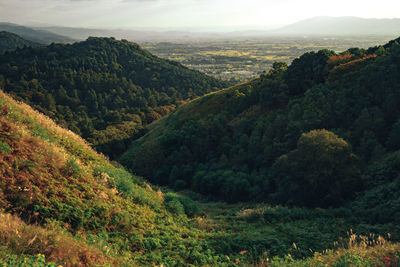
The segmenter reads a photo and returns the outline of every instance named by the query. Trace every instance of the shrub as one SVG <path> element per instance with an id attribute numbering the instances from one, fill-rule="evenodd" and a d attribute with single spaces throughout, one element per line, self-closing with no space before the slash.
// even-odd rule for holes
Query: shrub
<path id="1" fill-rule="evenodd" d="M 345 253 L 339 258 L 338 258 L 334 265 L 331 266 L 334 267 L 345 267 L 349 266 L 358 267 L 365 267 L 372 266 L 372 264 L 370 260 L 362 257 L 362 256 L 349 253 Z"/>
<path id="2" fill-rule="evenodd" d="M 0 142 L 0 154 L 5 155 L 6 155 L 13 151 L 13 149 L 7 144 L 9 143 L 4 142 Z"/>
<path id="3" fill-rule="evenodd" d="M 166 206 L 167 210 L 178 215 L 184 214 L 185 212 L 184 208 L 180 201 L 178 199 L 174 198 L 166 202 Z"/>
<path id="4" fill-rule="evenodd" d="M 198 208 L 197 204 L 193 200 L 188 197 L 184 196 L 180 196 L 172 193 L 167 193 L 165 196 L 165 204 L 168 210 L 171 212 L 178 214 L 185 214 L 189 216 L 193 216 L 198 212 Z"/>
<path id="5" fill-rule="evenodd" d="M 198 207 L 195 201 L 194 201 L 188 197 L 184 196 L 180 196 L 179 199 L 179 200 L 183 206 L 186 214 L 189 216 L 193 216 L 198 213 L 199 208 Z"/>
<path id="6" fill-rule="evenodd" d="M 72 176 L 79 175 L 81 173 L 82 169 L 81 167 L 74 158 L 69 158 L 71 159 L 68 159 L 65 165 L 62 169 L 68 174 Z"/>

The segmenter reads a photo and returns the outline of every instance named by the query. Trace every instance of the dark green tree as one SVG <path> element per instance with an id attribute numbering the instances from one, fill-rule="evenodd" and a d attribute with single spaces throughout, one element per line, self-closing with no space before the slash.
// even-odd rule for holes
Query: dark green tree
<path id="1" fill-rule="evenodd" d="M 349 199 L 354 196 L 354 192 L 361 189 L 360 186 L 359 171 L 356 165 L 357 159 L 351 150 L 351 146 L 344 140 L 333 133 L 323 129 L 324 130 L 313 130 L 307 133 L 302 134 L 298 141 L 296 149 L 287 154 L 280 157 L 275 163 L 273 167 L 273 171 L 276 188 L 276 196 L 279 202 L 284 202 L 291 205 L 303 205 L 311 207 L 325 207 L 342 203 L 344 199 Z"/>
<path id="2" fill-rule="evenodd" d="M 286 72 L 284 77 L 287 85 L 288 85 L 290 94 L 296 96 L 303 94 L 306 90 L 310 88 L 314 85 L 324 82 L 328 75 L 328 72 L 326 68 L 327 61 L 331 56 L 335 55 L 334 51 L 326 50 L 327 49 L 316 52 L 309 52 L 304 54 L 299 58 L 294 60 Z"/>

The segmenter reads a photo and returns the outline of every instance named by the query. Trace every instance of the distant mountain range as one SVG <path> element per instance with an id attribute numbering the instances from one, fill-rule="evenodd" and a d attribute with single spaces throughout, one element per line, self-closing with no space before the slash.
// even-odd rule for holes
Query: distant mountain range
<path id="1" fill-rule="evenodd" d="M 258 29 L 245 31 L 241 30 L 221 33 L 181 31 L 155 31 L 125 30 L 117 29 L 113 30 L 58 27 L 41 27 L 36 29 L 44 30 L 77 39 L 85 39 L 89 36 L 101 36 L 121 38 L 137 41 L 166 41 L 171 40 L 204 39 L 233 38 L 240 37 L 282 35 L 383 35 L 397 37 L 400 33 L 400 18 L 390 19 L 361 18 L 357 17 L 328 17 L 322 16 L 304 20 L 272 30 L 262 30 Z"/>
<path id="2" fill-rule="evenodd" d="M 10 32 L 16 34 L 25 39 L 31 41 L 42 44 L 61 43 L 72 43 L 78 40 L 72 38 L 55 33 L 40 29 L 34 29 L 32 28 L 10 23 L 0 22 L 0 31 L 5 31 Z"/>
<path id="3" fill-rule="evenodd" d="M 146 30 L 124 29 L 104 29 L 82 28 L 67 27 L 53 26 L 48 26 L 44 27 L 35 27 L 35 29 L 40 30 L 51 32 L 57 34 L 68 36 L 75 39 L 84 40 L 90 36 L 95 37 L 114 37 L 118 39 L 126 39 L 132 41 L 140 42 L 147 41 L 168 41 L 177 40 L 200 39 L 212 39 L 224 37 L 226 35 L 218 33 L 202 32 L 178 31 L 173 30 L 169 31 Z"/>
<path id="4" fill-rule="evenodd" d="M 18 48 L 21 48 L 25 46 L 30 46 L 34 47 L 39 46 L 39 44 L 31 41 L 26 40 L 15 34 L 8 32 L 4 31 L 0 31 L 0 55 L 1 55 L 8 51 L 13 51 Z"/>
<path id="5" fill-rule="evenodd" d="M 304 20 L 272 30 L 242 30 L 227 32 L 203 32 L 183 31 L 147 30 L 125 29 L 99 29 L 53 26 L 29 27 L 6 23 L 0 23 L 0 30 L 3 30 L 15 33 L 26 39 L 44 44 L 48 44 L 52 42 L 67 43 L 79 40 L 84 40 L 90 36 L 97 37 L 114 37 L 118 39 L 126 39 L 132 41 L 140 42 L 181 41 L 197 39 L 216 39 L 239 38 L 287 35 L 374 35 L 382 35 L 396 37 L 400 34 L 400 19 L 376 19 L 353 17 L 316 17 Z"/>
<path id="6" fill-rule="evenodd" d="M 400 35 L 400 18 L 390 19 L 374 19 L 354 17 L 315 17 L 309 19 L 303 20 L 293 24 L 282 27 L 276 30 L 270 31 L 269 34 L 287 34 L 294 35 L 292 34 L 322 35 Z"/>

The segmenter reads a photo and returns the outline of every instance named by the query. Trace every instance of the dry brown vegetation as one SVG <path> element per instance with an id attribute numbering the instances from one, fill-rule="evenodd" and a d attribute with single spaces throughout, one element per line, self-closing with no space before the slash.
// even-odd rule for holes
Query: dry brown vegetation
<path id="1" fill-rule="evenodd" d="M 107 263 L 111 264 L 113 261 L 102 253 L 99 249 L 88 246 L 85 242 L 76 240 L 69 234 L 59 229 L 55 226 L 49 228 L 45 228 L 35 225 L 28 225 L 16 216 L 4 213 L 0 213 L 0 241 L 1 245 L 12 251 L 16 254 L 45 254 L 47 261 L 62 263 L 68 266 L 83 266 L 87 265 L 91 266 L 102 263 L 103 264 Z"/>

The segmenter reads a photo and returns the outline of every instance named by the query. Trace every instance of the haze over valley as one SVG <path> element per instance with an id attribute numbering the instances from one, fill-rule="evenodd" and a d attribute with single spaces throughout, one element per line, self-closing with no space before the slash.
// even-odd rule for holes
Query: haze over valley
<path id="1" fill-rule="evenodd" d="M 352 47 L 368 48 L 388 41 L 400 34 L 400 19 L 365 19 L 354 17 L 316 17 L 271 30 L 255 30 L 220 32 L 192 31 L 170 31 L 160 28 L 153 30 L 104 29 L 50 26 L 23 26 L 6 23 L 0 23 L 0 30 L 9 31 L 16 33 L 27 39 L 45 44 L 53 42 L 60 42 L 69 43 L 75 40 L 84 40 L 91 36 L 113 37 L 136 42 L 156 55 L 161 57 L 179 62 L 188 67 L 202 72 L 217 78 L 233 82 L 244 81 L 258 76 L 264 71 L 268 71 L 276 60 L 288 63 L 308 51 L 317 51 L 321 49 L 328 49 L 340 52 Z"/>

